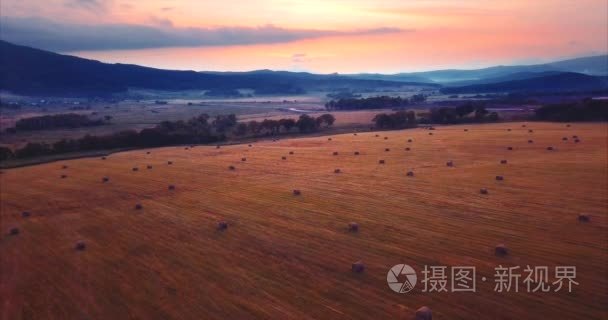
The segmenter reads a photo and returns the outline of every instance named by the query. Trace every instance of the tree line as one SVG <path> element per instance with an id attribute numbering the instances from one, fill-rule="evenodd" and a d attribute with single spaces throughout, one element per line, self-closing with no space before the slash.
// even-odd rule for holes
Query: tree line
<path id="1" fill-rule="evenodd" d="M 14 150 L 4 147 L 0 147 L 0 160 L 28 158 L 76 152 L 102 150 L 147 147 L 155 147 L 188 144 L 204 144 L 215 143 L 235 137 L 272 135 L 291 132 L 295 129 L 302 133 L 309 133 L 334 124 L 335 118 L 330 114 L 324 114 L 318 117 L 313 117 L 305 114 L 300 116 L 298 120 L 292 119 L 287 119 L 239 122 L 234 114 L 226 115 L 219 115 L 213 118 L 206 114 L 203 114 L 186 121 L 164 121 L 152 128 L 147 128 L 140 131 L 129 130 L 101 136 L 87 135 L 78 139 L 63 139 L 54 143 L 30 142 L 21 148 Z"/>
<path id="2" fill-rule="evenodd" d="M 41 130 L 61 128 L 73 128 L 95 126 L 103 125 L 106 123 L 101 119 L 90 119 L 88 116 L 79 114 L 70 113 L 68 114 L 60 114 L 39 116 L 24 118 L 17 121 L 13 130 L 10 128 L 6 131 L 26 131 Z"/>
<path id="3" fill-rule="evenodd" d="M 572 122 L 577 121 L 608 121 L 608 100 L 596 100 L 588 98 L 578 102 L 563 103 L 546 105 L 535 110 L 535 116 L 537 120 L 550 121 Z"/>
<path id="4" fill-rule="evenodd" d="M 414 103 L 420 103 L 426 101 L 426 96 L 422 94 L 417 94 L 409 98 L 382 96 L 363 98 L 347 98 L 329 101 L 325 105 L 326 110 L 330 111 L 333 110 L 351 110 L 374 109 L 394 109 L 403 108 Z"/>
<path id="5" fill-rule="evenodd" d="M 454 107 L 431 108 L 429 112 L 417 114 L 413 110 L 405 111 L 399 111 L 389 114 L 384 113 L 376 115 L 373 119 L 375 127 L 379 129 L 402 129 L 415 127 L 419 124 L 448 124 L 486 122 L 498 121 L 500 116 L 495 112 L 489 112 L 482 103 L 467 103 Z"/>

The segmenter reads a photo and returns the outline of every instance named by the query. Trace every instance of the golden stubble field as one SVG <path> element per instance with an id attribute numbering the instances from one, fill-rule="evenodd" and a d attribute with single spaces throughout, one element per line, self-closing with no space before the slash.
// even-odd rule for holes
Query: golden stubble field
<path id="1" fill-rule="evenodd" d="M 421 129 L 341 135 L 265 142 L 233 146 L 192 148 L 174 147 L 112 154 L 105 161 L 98 158 L 65 161 L 5 171 L 0 176 L 1 195 L 0 290 L 2 319 L 298 319 L 411 319 L 416 309 L 424 305 L 433 309 L 434 319 L 604 319 L 608 316 L 607 125 L 539 123 L 509 123 L 501 124 L 439 127 L 433 132 Z M 408 263 L 420 274 L 425 265 L 476 266 L 477 292 L 423 293 L 420 281 L 410 293 L 398 294 L 387 288 L 386 275 L 393 264 Z M 494 268 L 498 266 L 577 266 L 577 285 L 569 292 L 527 293 L 521 279 L 519 293 L 494 292 Z M 494 247 L 503 242 L 511 253 L 505 257 L 494 256 Z M 351 272 L 351 263 L 360 260 L 367 266 L 362 274 Z M 359 233 L 348 232 L 347 224 L 352 221 L 360 225 Z M 590 214 L 591 223 L 577 222 L 578 213 Z M 230 224 L 225 232 L 215 230 L 220 219 Z M 77 240 L 87 243 L 84 252 L 73 249 Z M 19 235 L 8 235 L 12 226 L 21 229 Z M 416 177 L 406 177 L 407 170 L 414 170 Z M 301 196 L 293 196 L 292 189 L 301 189 Z M 30 211 L 31 217 L 22 218 L 21 211 Z M 134 210 L 135 203 L 142 203 L 143 210 Z M 489 194 L 481 195 L 479 189 L 487 187 Z M 495 181 L 495 175 L 504 175 L 504 181 Z M 573 134 L 582 140 L 575 145 Z M 454 167 L 445 166 L 452 159 Z"/>

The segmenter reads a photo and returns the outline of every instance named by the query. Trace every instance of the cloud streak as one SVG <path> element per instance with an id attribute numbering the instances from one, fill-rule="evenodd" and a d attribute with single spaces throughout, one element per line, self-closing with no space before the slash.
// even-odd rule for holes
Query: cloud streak
<path id="1" fill-rule="evenodd" d="M 306 39 L 336 36 L 349 36 L 393 33 L 411 31 L 397 28 L 381 28 L 346 31 L 303 29 L 288 29 L 270 25 L 255 27 L 184 28 L 173 27 L 168 19 L 153 18 L 154 22 L 157 26 L 126 24 L 85 25 L 61 23 L 42 18 L 23 18 L 3 17 L 0 23 L 2 30 L 0 36 L 2 40 L 49 50 L 62 52 L 73 51 L 83 51 L 183 47 L 212 46 L 243 45 L 282 43 Z"/>

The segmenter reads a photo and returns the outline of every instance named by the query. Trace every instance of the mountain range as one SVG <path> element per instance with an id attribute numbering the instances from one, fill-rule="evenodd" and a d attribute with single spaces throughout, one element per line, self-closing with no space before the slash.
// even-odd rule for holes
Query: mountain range
<path id="1" fill-rule="evenodd" d="M 37 49 L 0 41 L 0 90 L 26 95 L 69 96 L 96 96 L 123 93 L 132 88 L 139 88 L 171 91 L 188 90 L 214 90 L 221 93 L 237 89 L 252 89 L 257 94 L 300 94 L 307 91 L 382 90 L 407 86 L 423 89 L 440 89 L 445 93 L 533 91 L 595 91 L 608 89 L 608 55 L 588 57 L 530 66 L 499 66 L 474 70 L 445 70 L 387 75 L 379 74 L 351 74 L 347 75 L 261 70 L 246 72 L 204 72 L 165 70 L 126 64 L 111 64 Z"/>

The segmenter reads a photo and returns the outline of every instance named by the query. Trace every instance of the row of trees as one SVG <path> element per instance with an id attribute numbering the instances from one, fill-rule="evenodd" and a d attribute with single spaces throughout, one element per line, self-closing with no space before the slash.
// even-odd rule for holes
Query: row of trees
<path id="1" fill-rule="evenodd" d="M 348 98 L 328 101 L 325 105 L 326 110 L 350 110 L 373 109 L 390 109 L 403 108 L 414 103 L 420 103 L 426 101 L 426 96 L 422 94 L 418 94 L 408 98 L 384 96 L 380 96 L 356 99 L 358 98 Z"/>
<path id="2" fill-rule="evenodd" d="M 600 100 L 586 99 L 579 102 L 566 103 L 546 105 L 536 110 L 535 113 L 536 119 L 546 121 L 560 121 L 564 122 L 577 121 L 608 121 L 608 100 Z"/>
<path id="3" fill-rule="evenodd" d="M 454 107 L 448 107 L 432 108 L 427 114 L 421 115 L 420 123 L 447 124 L 469 123 L 488 122 L 494 122 L 499 120 L 499 115 L 495 112 L 489 112 L 483 103 L 467 102 L 467 103 Z"/>
<path id="4" fill-rule="evenodd" d="M 105 122 L 100 119 L 90 119 L 88 116 L 79 114 L 70 113 L 68 114 L 62 114 L 48 115 L 25 118 L 18 120 L 15 125 L 15 129 L 24 131 L 35 130 L 41 130 L 61 128 L 73 128 L 103 125 Z"/>
<path id="5" fill-rule="evenodd" d="M 154 147 L 185 144 L 203 144 L 214 143 L 228 139 L 234 136 L 250 136 L 271 135 L 292 132 L 294 128 L 303 133 L 309 133 L 334 124 L 335 118 L 330 114 L 325 114 L 315 118 L 308 115 L 301 115 L 298 120 L 290 119 L 255 121 L 239 123 L 235 115 L 219 115 L 211 119 L 206 113 L 186 121 L 164 121 L 152 128 L 144 129 L 138 132 L 134 130 L 124 131 L 108 135 L 99 136 L 87 135 L 79 139 L 64 139 L 51 144 L 45 143 L 29 143 L 22 148 L 13 151 L 8 148 L 0 147 L 0 161 L 15 158 L 28 158 L 75 152 L 144 147 Z"/>

